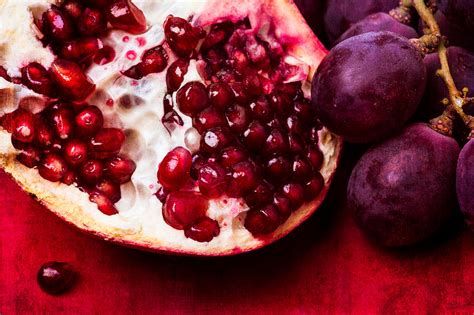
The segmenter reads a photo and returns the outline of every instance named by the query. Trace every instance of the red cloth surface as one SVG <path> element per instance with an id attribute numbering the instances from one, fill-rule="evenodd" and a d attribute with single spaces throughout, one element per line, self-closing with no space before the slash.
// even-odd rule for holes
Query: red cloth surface
<path id="1" fill-rule="evenodd" d="M 0 203 L 1 207 L 0 228 L 0 311 L 1 315 L 18 314 L 115 314 L 195 313 L 216 314 L 230 313 L 353 314 L 385 314 L 392 313 L 429 314 L 459 312 L 474 313 L 474 235 L 461 225 L 454 223 L 439 236 L 418 247 L 401 250 L 388 250 L 377 247 L 364 237 L 354 223 L 345 206 L 344 195 L 350 164 L 340 169 L 325 205 L 313 217 L 284 239 L 260 251 L 239 256 L 213 259 L 165 256 L 124 248 L 84 235 L 63 222 L 19 189 L 4 173 L 0 173 Z M 72 290 L 61 296 L 50 296 L 40 291 L 35 278 L 39 265 L 50 260 L 71 262 L 79 272 L 80 278 Z"/>

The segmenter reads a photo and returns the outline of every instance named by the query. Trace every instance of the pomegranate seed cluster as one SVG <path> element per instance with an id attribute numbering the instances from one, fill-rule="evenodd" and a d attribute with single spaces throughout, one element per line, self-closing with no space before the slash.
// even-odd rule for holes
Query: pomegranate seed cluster
<path id="1" fill-rule="evenodd" d="M 324 157 L 318 146 L 318 133 L 320 125 L 308 100 L 304 96 L 300 82 L 284 83 L 294 68 L 282 61 L 283 48 L 260 39 L 250 27 L 248 20 L 234 23 L 227 21 L 212 25 L 207 34 L 193 27 L 185 20 L 178 17 L 169 16 L 164 24 L 166 41 L 179 58 L 169 66 L 166 76 L 168 94 L 164 98 L 164 125 L 172 123 L 182 124 L 175 106 L 185 115 L 192 117 L 193 126 L 201 136 L 199 150 L 193 153 L 182 147 L 177 147 L 167 154 L 159 166 L 158 180 L 162 187 L 156 196 L 163 202 L 163 217 L 171 227 L 184 231 L 186 236 L 198 241 L 209 241 L 219 233 L 219 224 L 205 215 L 210 200 L 223 197 L 242 198 L 250 209 L 247 213 L 244 225 L 248 231 L 257 236 L 271 233 L 305 202 L 316 198 L 324 186 L 324 177 L 319 173 Z M 182 84 L 192 58 L 205 65 L 200 71 L 205 83 L 193 81 Z M 172 94 L 176 93 L 174 105 Z"/>

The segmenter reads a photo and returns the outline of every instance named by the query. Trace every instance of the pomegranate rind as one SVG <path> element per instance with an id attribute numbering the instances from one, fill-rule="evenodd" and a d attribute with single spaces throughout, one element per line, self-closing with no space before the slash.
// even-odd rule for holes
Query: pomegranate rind
<path id="1" fill-rule="evenodd" d="M 73 186 L 50 182 L 40 177 L 35 169 L 29 169 L 18 162 L 15 158 L 17 153 L 10 142 L 10 134 L 0 128 L 0 167 L 7 173 L 27 192 L 34 196 L 54 214 L 88 234 L 122 245 L 148 251 L 180 255 L 207 256 L 220 256 L 233 255 L 254 250 L 270 244 L 286 235 L 298 226 L 314 213 L 325 198 L 338 164 L 342 147 L 342 139 L 332 134 L 326 129 L 320 131 L 320 147 L 324 154 L 325 160 L 321 172 L 325 179 L 325 186 L 317 198 L 305 204 L 297 210 L 274 232 L 265 236 L 253 237 L 249 232 L 247 237 L 238 239 L 228 238 L 223 242 L 215 241 L 200 243 L 184 238 L 176 240 L 170 237 L 149 234 L 138 224 L 133 224 L 120 214 L 112 216 L 106 216 L 97 210 L 97 206 L 89 201 L 88 195 Z M 326 51 L 306 24 L 293 2 L 286 0 L 263 0 L 258 2 L 246 0 L 240 2 L 211 0 L 206 3 L 209 12 L 195 16 L 193 24 L 203 26 L 228 18 L 239 19 L 248 16 L 253 23 L 262 20 L 263 14 L 279 21 L 275 29 L 277 40 L 284 45 L 289 54 L 296 57 L 309 66 L 307 81 L 309 82 Z M 12 89 L 0 90 L 0 104 L 5 108 L 11 107 L 14 100 Z"/>

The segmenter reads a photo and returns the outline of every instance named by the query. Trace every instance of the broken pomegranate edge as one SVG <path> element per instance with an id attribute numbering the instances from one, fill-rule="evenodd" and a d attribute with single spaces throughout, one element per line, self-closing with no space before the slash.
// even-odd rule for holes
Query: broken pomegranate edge
<path id="1" fill-rule="evenodd" d="M 325 155 L 325 162 L 321 171 L 325 178 L 325 185 L 318 197 L 292 213 L 289 219 L 270 234 L 254 237 L 249 233 L 247 238 L 235 240 L 231 237 L 223 242 L 200 243 L 196 242 L 182 242 L 148 234 L 141 226 L 122 224 L 126 221 L 118 215 L 106 217 L 96 209 L 96 205 L 90 202 L 87 193 L 79 191 L 76 187 L 48 181 L 38 176 L 37 171 L 21 164 L 15 159 L 16 153 L 10 142 L 10 134 L 0 128 L 0 167 L 7 173 L 27 192 L 35 196 L 39 202 L 62 219 L 88 234 L 125 246 L 148 251 L 179 255 L 198 256 L 222 256 L 239 254 L 263 247 L 285 236 L 298 226 L 314 213 L 325 198 L 339 161 L 342 145 L 342 139 L 323 128 L 320 135 L 320 145 Z M 210 0 L 205 7 L 213 9 L 195 16 L 192 22 L 193 26 L 205 26 L 222 19 L 239 20 L 248 16 L 258 21 L 261 14 L 265 14 L 278 21 L 275 32 L 283 44 L 291 42 L 291 55 L 296 56 L 310 66 L 308 81 L 313 75 L 318 65 L 327 52 L 306 24 L 293 2 L 288 0 L 263 0 L 256 4 L 255 1 L 246 0 L 238 2 Z M 9 92 L 0 90 L 0 103 L 12 101 L 7 94 Z"/>

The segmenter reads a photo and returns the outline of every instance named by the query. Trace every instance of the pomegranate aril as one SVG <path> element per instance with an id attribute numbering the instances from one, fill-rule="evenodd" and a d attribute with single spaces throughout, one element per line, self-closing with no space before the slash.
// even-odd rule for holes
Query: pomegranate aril
<path id="1" fill-rule="evenodd" d="M 165 203 L 166 199 L 170 192 L 163 187 L 160 187 L 158 191 L 155 194 L 155 195 L 159 201 L 163 204 Z"/>
<path id="2" fill-rule="evenodd" d="M 79 166 L 83 164 L 87 159 L 88 155 L 88 151 L 87 144 L 80 140 L 74 139 L 67 142 L 64 146 L 64 157 L 67 163 L 74 168 Z"/>
<path id="3" fill-rule="evenodd" d="M 89 200 L 97 205 L 98 209 L 104 214 L 109 216 L 113 215 L 118 214 L 118 210 L 115 207 L 113 203 L 110 199 L 108 199 L 106 195 L 102 193 L 97 191 L 93 191 L 89 196 Z"/>
<path id="4" fill-rule="evenodd" d="M 84 10 L 84 6 L 79 2 L 81 1 L 68 1 L 64 3 L 61 8 L 65 12 L 71 17 L 75 20 L 79 18 L 82 14 Z"/>
<path id="5" fill-rule="evenodd" d="M 56 59 L 51 65 L 50 72 L 54 80 L 60 88 L 62 96 L 69 100 L 78 101 L 83 101 L 95 90 L 95 86 L 85 74 L 80 66 L 74 62 L 62 59 Z"/>
<path id="6" fill-rule="evenodd" d="M 315 115 L 311 105 L 308 101 L 304 100 L 301 100 L 294 103 L 294 110 L 296 114 L 304 123 L 309 124 L 314 117 Z"/>
<path id="7" fill-rule="evenodd" d="M 261 123 L 257 121 L 253 121 L 243 133 L 242 136 L 242 142 L 248 149 L 253 150 L 260 150 L 265 141 L 267 137 L 267 132 L 265 127 Z"/>
<path id="8" fill-rule="evenodd" d="M 188 116 L 192 116 L 198 113 L 206 108 L 209 104 L 209 100 L 208 93 L 205 86 L 201 82 L 196 81 L 186 83 L 186 84 L 178 90 L 176 97 L 177 104 L 181 112 Z"/>
<path id="9" fill-rule="evenodd" d="M 214 108 L 210 107 L 205 109 L 196 115 L 193 119 L 193 126 L 197 129 L 199 133 L 203 133 L 207 130 L 214 127 L 222 127 L 227 124 L 226 120 L 223 114 Z"/>
<path id="10" fill-rule="evenodd" d="M 302 153 L 305 149 L 305 144 L 304 142 L 298 134 L 296 134 L 290 133 L 288 137 L 289 141 L 289 146 L 290 150 L 293 154 Z"/>
<path id="11" fill-rule="evenodd" d="M 201 242 L 210 242 L 212 239 L 220 234 L 220 229 L 218 223 L 214 220 L 207 217 L 204 217 L 199 219 L 193 224 L 185 230 L 185 236 L 196 241 Z"/>
<path id="12" fill-rule="evenodd" d="M 192 163 L 192 157 L 190 152 L 186 149 L 182 147 L 176 147 L 166 155 L 160 164 L 157 176 L 158 177 L 158 181 L 164 188 L 172 191 L 177 190 L 183 187 L 186 183 L 190 176 L 190 172 Z"/>
<path id="13" fill-rule="evenodd" d="M 71 106 L 65 103 L 60 103 L 58 107 L 51 109 L 49 119 L 53 130 L 59 139 L 63 140 L 71 138 L 74 132 L 74 112 Z"/>
<path id="14" fill-rule="evenodd" d="M 86 8 L 78 19 L 77 22 L 78 29 L 81 34 L 86 36 L 95 35 L 99 34 L 105 31 L 107 27 L 107 21 L 106 17 L 102 11 L 98 9 L 94 8 Z"/>
<path id="15" fill-rule="evenodd" d="M 113 181 L 114 180 L 106 179 L 102 179 L 96 184 L 95 189 L 103 194 L 110 199 L 110 201 L 114 203 L 118 202 L 121 198 L 121 194 L 120 185 Z"/>
<path id="16" fill-rule="evenodd" d="M 298 116 L 294 115 L 290 115 L 290 116 L 286 118 L 285 122 L 285 126 L 288 131 L 289 132 L 295 134 L 302 134 L 305 128 L 304 128 L 303 124 Z"/>
<path id="17" fill-rule="evenodd" d="M 232 166 L 247 159 L 248 158 L 248 154 L 243 149 L 239 147 L 238 147 L 233 146 L 225 148 L 221 153 L 219 162 L 222 166 L 227 168 Z"/>
<path id="18" fill-rule="evenodd" d="M 291 106 L 292 102 L 286 95 L 283 95 L 277 92 L 272 92 L 269 96 L 269 102 L 271 106 L 275 113 L 280 116 L 284 116 L 290 113 L 292 110 Z"/>
<path id="19" fill-rule="evenodd" d="M 27 87 L 37 93 L 47 96 L 51 97 L 55 97 L 56 95 L 55 87 L 53 82 L 48 71 L 40 64 L 35 62 L 29 64 L 21 69 L 21 82 Z"/>
<path id="20" fill-rule="evenodd" d="M 192 156 L 192 164 L 191 168 L 190 173 L 191 178 L 197 181 L 199 176 L 199 169 L 208 163 L 208 159 L 201 154 L 199 153 L 197 153 Z"/>
<path id="21" fill-rule="evenodd" d="M 231 66 L 239 72 L 241 73 L 245 71 L 245 70 L 249 65 L 249 61 L 248 57 L 244 51 L 236 49 L 232 53 L 229 59 L 230 59 L 229 62 Z"/>
<path id="22" fill-rule="evenodd" d="M 249 124 L 250 120 L 249 114 L 247 109 L 243 106 L 237 104 L 232 106 L 227 109 L 225 115 L 226 113 L 227 122 L 229 126 L 233 131 L 237 133 L 241 133 L 246 130 Z"/>
<path id="23" fill-rule="evenodd" d="M 254 207 L 254 206 L 266 204 L 272 201 L 273 193 L 272 188 L 268 183 L 264 181 L 260 181 L 255 188 L 250 191 L 245 195 L 244 199 L 246 203 L 249 207 Z"/>
<path id="24" fill-rule="evenodd" d="M 166 223 L 172 227 L 179 230 L 183 230 L 189 227 L 199 219 L 205 216 L 209 206 L 209 201 L 200 194 L 200 193 L 188 191 L 174 191 L 169 194 L 163 207 L 162 210 L 163 217 Z"/>
<path id="25" fill-rule="evenodd" d="M 273 128 L 266 139 L 262 149 L 264 154 L 270 155 L 277 154 L 282 154 L 288 151 L 289 150 L 289 146 L 288 139 L 286 135 L 283 131 L 279 129 Z"/>
<path id="26" fill-rule="evenodd" d="M 310 144 L 317 144 L 319 140 L 319 134 L 318 134 L 320 129 L 317 127 L 312 127 L 308 133 L 308 137 L 307 137 Z"/>
<path id="27" fill-rule="evenodd" d="M 317 197 L 320 193 L 322 190 L 324 186 L 324 178 L 319 172 L 314 175 L 312 179 L 307 182 L 304 186 L 305 198 L 306 201 L 310 201 Z"/>
<path id="28" fill-rule="evenodd" d="M 273 205 L 277 208 L 280 215 L 281 221 L 282 223 L 286 221 L 289 217 L 291 215 L 292 209 L 291 204 L 289 199 L 284 196 L 280 193 L 275 193 L 273 199 Z"/>
<path id="29" fill-rule="evenodd" d="M 303 93 L 302 90 L 301 82 L 291 82 L 293 83 L 288 83 L 279 85 L 277 89 L 279 93 L 280 93 L 288 98 L 292 100 L 300 99 Z"/>
<path id="30" fill-rule="evenodd" d="M 102 46 L 102 42 L 98 38 L 92 37 L 85 37 L 72 41 L 68 42 L 61 46 L 58 53 L 61 58 L 68 60 L 80 62 L 95 55 L 99 50 Z"/>
<path id="31" fill-rule="evenodd" d="M 199 170 L 198 183 L 200 192 L 205 196 L 211 198 L 216 198 L 221 196 L 226 190 L 226 170 L 219 165 L 215 163 L 209 163 L 202 166 Z"/>
<path id="32" fill-rule="evenodd" d="M 208 130 L 201 136 L 200 149 L 201 150 L 210 154 L 219 152 L 231 143 L 232 140 L 230 131 L 226 128 L 219 127 L 215 127 Z"/>
<path id="33" fill-rule="evenodd" d="M 264 170 L 267 177 L 273 182 L 281 182 L 286 180 L 289 176 L 291 172 L 291 165 L 289 161 L 285 157 L 281 156 L 277 156 L 269 159 L 264 166 Z"/>
<path id="34" fill-rule="evenodd" d="M 261 96 L 252 102 L 249 105 L 254 118 L 266 123 L 272 120 L 273 118 L 273 113 L 268 101 L 265 96 Z"/>
<path id="35" fill-rule="evenodd" d="M 305 194 L 303 186 L 300 184 L 295 182 L 291 182 L 286 184 L 281 188 L 281 192 L 284 196 L 290 200 L 290 203 L 293 211 L 297 209 L 303 204 L 304 200 L 304 196 Z"/>
<path id="36" fill-rule="evenodd" d="M 105 162 L 105 174 L 112 179 L 121 185 L 130 181 L 132 175 L 136 169 L 136 163 L 132 160 L 117 156 Z"/>
<path id="37" fill-rule="evenodd" d="M 234 24 L 230 21 L 223 21 L 225 22 L 217 23 L 212 25 L 209 32 L 203 42 L 201 46 L 201 50 L 207 50 L 212 47 L 225 42 L 232 34 L 234 30 Z"/>
<path id="38" fill-rule="evenodd" d="M 82 136 L 92 136 L 98 132 L 102 127 L 104 123 L 104 119 L 101 110 L 97 107 L 88 105 L 78 113 L 75 117 L 75 121 L 77 133 Z"/>
<path id="39" fill-rule="evenodd" d="M 2 66 L 0 66 L 0 78 L 2 78 L 7 81 L 10 82 L 11 82 L 12 79 L 11 78 L 8 74 L 6 69 Z"/>
<path id="40" fill-rule="evenodd" d="M 231 69 L 226 68 L 219 70 L 212 79 L 213 82 L 225 82 L 230 83 L 234 82 L 239 81 L 241 80 L 239 74 L 233 70 Z"/>
<path id="41" fill-rule="evenodd" d="M 107 64 L 111 62 L 115 59 L 116 54 L 114 49 L 109 46 L 105 46 L 100 49 L 94 54 L 93 59 L 94 63 L 98 64 L 99 65 L 103 65 Z"/>
<path id="42" fill-rule="evenodd" d="M 224 82 L 217 82 L 209 85 L 208 90 L 209 88 L 209 96 L 210 104 L 215 108 L 221 111 L 225 111 L 229 106 L 233 104 L 235 98 L 234 93 L 228 84 Z"/>
<path id="43" fill-rule="evenodd" d="M 104 159 L 111 158 L 118 154 L 125 140 L 125 135 L 123 131 L 119 129 L 115 128 L 104 128 L 99 131 L 90 141 L 91 151 L 92 155 L 99 159 Z"/>
<path id="44" fill-rule="evenodd" d="M 248 161 L 244 161 L 236 164 L 232 167 L 230 175 L 228 181 L 228 185 L 227 194 L 232 197 L 241 197 L 243 196 L 257 186 L 259 179 L 258 173 L 256 168 L 253 162 Z"/>
<path id="45" fill-rule="evenodd" d="M 131 0 L 112 0 L 106 9 L 107 19 L 113 28 L 123 30 L 132 34 L 140 34 L 145 32 L 147 28 L 146 22 L 146 18 L 143 12 L 133 4 Z"/>
<path id="46" fill-rule="evenodd" d="M 189 64 L 189 59 L 178 59 L 172 63 L 167 70 L 166 77 L 167 90 L 170 93 L 178 90 L 181 85 L 188 70 Z"/>
<path id="47" fill-rule="evenodd" d="M 188 57 L 195 49 L 197 45 L 200 38 L 200 31 L 194 28 L 185 20 L 181 18 L 170 15 L 167 18 L 164 23 L 164 31 L 166 40 L 171 48 L 178 56 L 183 57 Z"/>
<path id="48" fill-rule="evenodd" d="M 306 157 L 312 166 L 314 170 L 320 170 L 324 161 L 324 156 L 320 149 L 318 147 L 314 146 L 309 146 L 306 155 Z"/>
<path id="49" fill-rule="evenodd" d="M 67 185 L 72 185 L 77 180 L 75 172 L 71 170 L 67 170 L 63 176 L 61 180 L 61 182 Z"/>
<path id="50" fill-rule="evenodd" d="M 30 168 L 36 167 L 39 164 L 40 160 L 40 153 L 38 149 L 30 145 L 27 145 L 21 149 L 16 158 L 19 162 L 26 166 Z"/>
<path id="51" fill-rule="evenodd" d="M 252 209 L 247 212 L 247 214 L 244 225 L 247 230 L 254 235 L 259 235 L 268 234 L 276 230 L 280 224 L 281 220 L 280 216 L 276 207 L 272 205 L 268 205 L 266 206 Z"/>
<path id="52" fill-rule="evenodd" d="M 181 117 L 175 110 L 172 110 L 168 112 L 162 117 L 162 122 L 165 127 L 168 131 L 171 134 L 176 127 L 177 126 L 183 126 L 184 123 Z"/>
<path id="53" fill-rule="evenodd" d="M 22 109 L 17 109 L 13 114 L 12 120 L 13 124 L 12 133 L 12 139 L 14 139 L 24 143 L 30 143 L 34 140 L 35 134 L 35 119 L 34 115 L 30 112 L 26 110 Z"/>
<path id="54" fill-rule="evenodd" d="M 226 56 L 225 52 L 221 49 L 215 48 L 210 49 L 210 50 L 202 52 L 203 57 L 206 62 L 206 74 L 209 76 L 205 79 L 208 79 L 217 72 L 222 69 L 225 65 Z"/>
<path id="55" fill-rule="evenodd" d="M 55 5 L 51 5 L 51 8 L 44 12 L 42 16 L 42 31 L 45 36 L 52 40 L 62 42 L 66 41 L 70 39 L 75 36 L 75 32 L 74 25 L 67 13 L 63 12 L 60 8 Z"/>
<path id="56" fill-rule="evenodd" d="M 257 96 L 263 93 L 262 83 L 260 78 L 258 74 L 256 72 L 250 71 L 243 75 L 244 79 L 243 82 L 245 92 L 246 90 L 247 95 L 253 96 Z"/>
<path id="57" fill-rule="evenodd" d="M 158 46 L 153 48 L 146 51 L 142 57 L 141 62 L 127 70 L 121 73 L 126 76 L 137 80 L 142 78 L 150 74 L 162 72 L 166 68 L 167 64 L 167 56 L 165 51 L 162 46 Z"/>
<path id="58" fill-rule="evenodd" d="M 51 261 L 53 262 L 48 262 L 42 265 L 37 274 L 37 281 L 41 289 L 45 292 L 49 294 L 59 294 L 71 288 L 74 283 L 75 279 L 75 272 L 73 268 L 69 263 L 61 262 L 55 262 Z"/>
<path id="59" fill-rule="evenodd" d="M 292 173 L 293 179 L 294 179 L 300 182 L 304 182 L 310 179 L 312 175 L 313 171 L 312 167 L 307 159 L 301 156 L 296 156 L 293 161 L 292 168 Z"/>
<path id="60" fill-rule="evenodd" d="M 79 176 L 82 182 L 88 185 L 94 185 L 102 178 L 104 171 L 104 165 L 102 161 L 98 160 L 89 160 L 83 164 L 79 170 Z"/>
<path id="61" fill-rule="evenodd" d="M 40 161 L 38 168 L 39 174 L 44 178 L 52 182 L 56 182 L 61 180 L 65 174 L 67 170 L 66 163 L 62 157 L 57 154 L 53 153 L 49 153 L 44 155 Z"/>
<path id="62" fill-rule="evenodd" d="M 249 100 L 249 97 L 246 92 L 245 89 L 244 85 L 240 82 L 232 82 L 228 84 L 232 90 L 234 94 L 234 98 L 236 103 L 243 105 L 247 104 Z"/>

